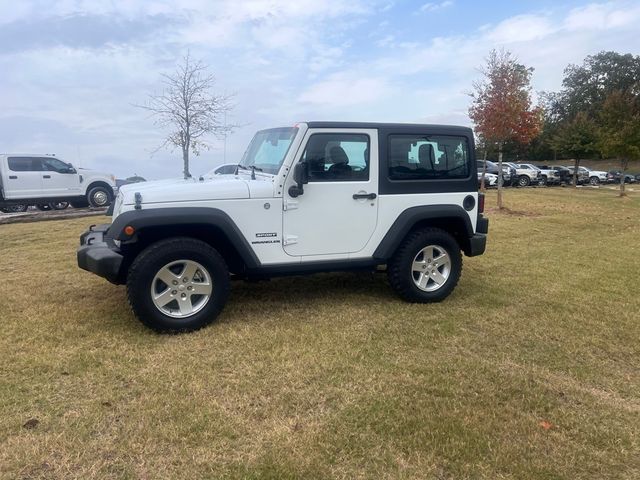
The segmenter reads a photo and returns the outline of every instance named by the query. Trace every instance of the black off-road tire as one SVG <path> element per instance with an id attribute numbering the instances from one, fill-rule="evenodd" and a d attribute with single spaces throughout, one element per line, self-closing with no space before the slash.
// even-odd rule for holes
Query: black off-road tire
<path id="1" fill-rule="evenodd" d="M 194 331 L 206 326 L 214 321 L 222 311 L 228 299 L 230 288 L 230 280 L 228 268 L 224 259 L 213 247 L 199 240 L 186 237 L 175 237 L 154 243 L 141 252 L 134 261 L 128 271 L 127 284 L 128 300 L 137 318 L 146 326 L 160 333 L 176 333 Z M 155 305 L 151 296 L 152 283 L 155 276 L 163 267 L 172 262 L 180 260 L 189 260 L 197 262 L 204 267 L 211 278 L 212 288 L 212 294 L 203 308 L 190 316 L 181 318 L 174 318 L 160 311 Z"/>
<path id="2" fill-rule="evenodd" d="M 109 206 L 113 200 L 113 192 L 110 188 L 100 185 L 90 188 L 87 194 L 87 201 L 89 205 L 94 208 L 105 208 Z"/>
<path id="3" fill-rule="evenodd" d="M 521 175 L 518 179 L 518 183 L 517 181 L 518 186 L 523 187 L 527 187 L 530 185 L 531 181 L 531 179 L 526 175 Z"/>
<path id="4" fill-rule="evenodd" d="M 598 186 L 600 184 L 600 180 L 598 177 L 594 176 L 592 177 L 590 177 L 589 181 L 590 185 L 594 186 Z"/>
<path id="5" fill-rule="evenodd" d="M 542 176 L 538 182 L 539 186 L 547 186 L 548 184 L 548 180 L 546 176 Z"/>
<path id="6" fill-rule="evenodd" d="M 409 302 L 418 303 L 428 303 L 442 301 L 453 291 L 459 280 L 462 270 L 462 255 L 458 244 L 452 235 L 441 229 L 435 228 L 425 228 L 410 233 L 403 241 L 387 265 L 387 271 L 389 282 L 400 297 Z M 421 250 L 430 245 L 436 245 L 444 249 L 449 256 L 451 262 L 450 273 L 444 284 L 434 291 L 430 292 L 421 290 L 414 282 L 412 267 L 415 258 Z"/>
<path id="7" fill-rule="evenodd" d="M 51 204 L 36 204 L 36 208 L 40 211 L 48 211 L 52 210 Z"/>

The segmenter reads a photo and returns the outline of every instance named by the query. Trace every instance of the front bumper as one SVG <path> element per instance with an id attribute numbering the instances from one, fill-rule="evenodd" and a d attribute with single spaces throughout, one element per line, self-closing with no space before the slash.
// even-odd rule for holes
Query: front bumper
<path id="1" fill-rule="evenodd" d="M 111 224 L 102 224 L 91 227 L 80 236 L 80 246 L 77 252 L 77 261 L 80 268 L 93 273 L 104 278 L 113 283 L 119 283 L 120 273 L 123 257 L 119 252 L 112 240 L 106 238 L 106 234 Z"/>

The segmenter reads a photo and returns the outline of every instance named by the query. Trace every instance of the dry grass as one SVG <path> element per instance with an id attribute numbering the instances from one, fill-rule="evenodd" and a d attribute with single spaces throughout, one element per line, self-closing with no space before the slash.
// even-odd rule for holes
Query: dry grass
<path id="1" fill-rule="evenodd" d="M 234 283 L 231 301 L 217 324 L 191 335 L 159 336 L 139 326 L 126 305 L 124 290 L 76 268 L 74 254 L 78 237 L 88 219 L 0 226 L 3 288 L 0 305 L 3 330 L 0 345 L 0 478 L 141 478 L 605 478 L 640 478 L 640 296 L 637 289 L 640 266 L 640 196 L 619 199 L 609 190 L 531 189 L 507 191 L 506 202 L 515 215 L 492 212 L 490 242 L 486 256 L 465 260 L 465 271 L 455 294 L 443 303 L 429 306 L 405 304 L 394 296 L 383 275 L 331 274 L 253 284 Z"/>

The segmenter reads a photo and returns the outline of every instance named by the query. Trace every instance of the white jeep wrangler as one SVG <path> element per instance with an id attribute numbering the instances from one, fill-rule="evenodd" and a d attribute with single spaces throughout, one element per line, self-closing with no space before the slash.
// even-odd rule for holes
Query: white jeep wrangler
<path id="1" fill-rule="evenodd" d="M 121 188 L 112 208 L 112 224 L 93 226 L 81 236 L 77 258 L 79 266 L 117 284 L 127 284 L 129 302 L 138 318 L 146 325 L 158 331 L 190 331 L 208 324 L 218 316 L 229 296 L 230 278 L 261 279 L 281 275 L 350 270 L 371 270 L 386 266 L 390 284 L 404 300 L 415 302 L 437 302 L 448 296 L 457 284 L 462 268 L 462 252 L 469 256 L 480 255 L 485 249 L 489 221 L 482 216 L 484 197 L 478 194 L 473 137 L 470 128 L 430 125 L 312 122 L 257 132 L 234 173 L 207 178 L 128 185 Z"/>

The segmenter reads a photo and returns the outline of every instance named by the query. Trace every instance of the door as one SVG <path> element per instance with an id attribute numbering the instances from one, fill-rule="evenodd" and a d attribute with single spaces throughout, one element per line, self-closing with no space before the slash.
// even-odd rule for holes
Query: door
<path id="1" fill-rule="evenodd" d="M 42 157 L 39 159 L 42 163 L 43 191 L 43 196 L 48 197 L 65 197 L 81 195 L 82 193 L 80 187 L 79 175 L 71 165 L 64 162 L 59 159 L 51 157 Z"/>
<path id="2" fill-rule="evenodd" d="M 304 161 L 308 165 L 309 183 L 304 186 L 304 193 L 294 198 L 288 195 L 288 186 L 293 185 L 291 177 L 287 182 L 284 194 L 283 231 L 283 247 L 288 256 L 325 256 L 355 253 L 363 249 L 375 231 L 377 221 L 378 201 L 378 152 L 377 129 L 350 129 L 346 130 L 310 129 L 294 163 Z"/>
<path id="3" fill-rule="evenodd" d="M 6 174 L 4 189 L 4 193 L 7 199 L 20 199 L 37 198 L 42 195 L 42 176 L 41 165 L 38 158 L 28 157 L 7 157 L 8 167 Z"/>

